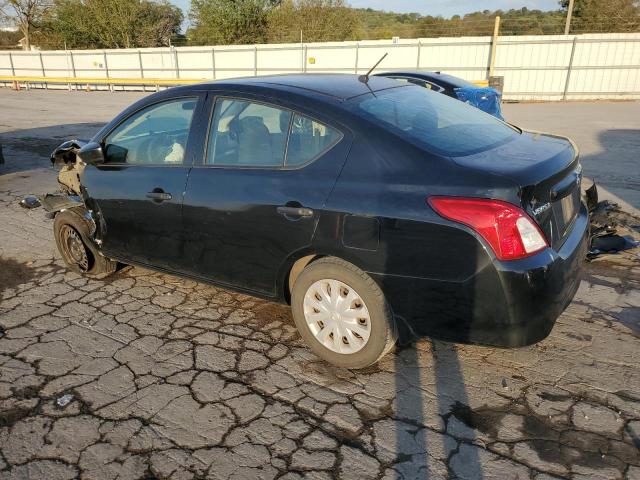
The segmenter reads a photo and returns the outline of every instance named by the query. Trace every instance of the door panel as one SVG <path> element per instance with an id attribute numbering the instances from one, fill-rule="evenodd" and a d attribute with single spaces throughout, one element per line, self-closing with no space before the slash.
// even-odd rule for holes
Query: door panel
<path id="1" fill-rule="evenodd" d="M 101 226 L 101 236 L 105 253 L 119 259 L 143 263 L 169 269 L 179 269 L 183 266 L 184 232 L 182 222 L 182 201 L 189 172 L 193 163 L 193 150 L 201 148 L 202 141 L 198 132 L 205 96 L 197 93 L 185 97 L 171 98 L 146 106 L 135 112 L 113 129 L 102 141 L 106 163 L 85 168 L 81 181 L 84 188 L 87 205 L 95 211 Z"/>
<path id="2" fill-rule="evenodd" d="M 309 172 L 290 170 L 257 170 L 196 167 L 190 176 L 184 206 L 184 222 L 189 238 L 186 242 L 185 254 L 192 269 L 199 274 L 217 281 L 272 295 L 275 291 L 275 283 L 278 270 L 284 261 L 294 252 L 309 246 L 322 209 L 336 177 L 328 172 L 319 179 Z M 277 212 L 280 206 L 303 207 L 312 210 L 311 216 L 295 217 Z"/>
<path id="3" fill-rule="evenodd" d="M 90 203 L 103 220 L 106 228 L 103 234 L 103 249 L 106 254 L 124 260 L 129 260 L 151 264 L 166 268 L 174 268 L 179 265 L 183 247 L 181 210 L 183 194 L 190 167 L 119 166 L 121 167 L 98 167 L 88 166 L 84 172 L 82 182 L 90 199 Z M 146 194 L 160 190 L 171 195 L 171 199 L 165 200 L 149 198 Z"/>
<path id="4" fill-rule="evenodd" d="M 215 281 L 272 296 L 276 294 L 276 281 L 280 269 L 292 254 L 309 247 L 322 210 L 346 157 L 352 139 L 332 129 L 335 135 L 331 144 L 317 156 L 304 159 L 299 146 L 295 147 L 296 155 L 291 157 L 298 164 L 307 164 L 300 168 L 264 167 L 264 158 L 274 158 L 274 154 L 266 155 L 249 145 L 234 145 L 244 140 L 268 142 L 267 135 L 276 136 L 286 133 L 285 141 L 295 137 L 298 143 L 305 143 L 304 134 L 310 131 L 327 135 L 319 122 L 298 122 L 296 126 L 292 120 L 294 116 L 284 109 L 281 116 L 282 122 L 277 122 L 272 112 L 254 109 L 249 121 L 242 121 L 242 107 L 225 106 L 234 118 L 227 118 L 217 110 L 213 118 L 211 135 L 219 137 L 209 139 L 210 156 L 204 153 L 202 165 L 194 167 L 189 177 L 183 207 L 183 216 L 185 231 L 185 256 L 190 271 Z M 231 165 L 217 166 L 215 155 L 221 155 L 222 160 L 234 159 L 238 166 Z M 230 125 L 232 143 L 228 142 L 228 137 L 225 125 Z M 247 152 L 255 150 L 255 165 L 251 165 L 253 157 Z M 310 148 L 305 150 L 310 155 L 319 151 Z M 319 140 L 311 138 L 311 143 L 320 144 Z M 233 127 L 237 117 L 239 125 Z"/>

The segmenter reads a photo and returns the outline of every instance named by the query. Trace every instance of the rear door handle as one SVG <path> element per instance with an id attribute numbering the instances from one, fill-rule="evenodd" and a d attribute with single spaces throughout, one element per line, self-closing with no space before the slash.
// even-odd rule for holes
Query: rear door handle
<path id="1" fill-rule="evenodd" d="M 314 214 L 313 210 L 308 208 L 302 207 L 293 207 L 281 206 L 277 208 L 277 212 L 282 215 L 286 217 L 310 217 Z"/>
<path id="2" fill-rule="evenodd" d="M 154 192 L 148 192 L 145 197 L 155 200 L 161 201 L 170 200 L 172 199 L 172 195 L 169 193 L 153 191 Z"/>

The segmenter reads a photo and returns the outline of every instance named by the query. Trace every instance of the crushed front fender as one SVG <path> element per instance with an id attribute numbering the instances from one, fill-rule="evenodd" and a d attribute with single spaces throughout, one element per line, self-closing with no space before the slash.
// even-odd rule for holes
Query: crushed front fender
<path id="1" fill-rule="evenodd" d="M 70 195 L 63 193 L 46 193 L 48 194 L 37 196 L 37 197 L 44 209 L 49 213 L 53 213 L 77 207 L 81 207 L 85 205 L 80 197 L 76 195 Z"/>

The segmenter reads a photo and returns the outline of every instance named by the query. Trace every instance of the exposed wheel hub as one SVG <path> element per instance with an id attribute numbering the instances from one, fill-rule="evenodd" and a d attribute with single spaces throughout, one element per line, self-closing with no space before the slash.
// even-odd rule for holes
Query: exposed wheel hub
<path id="1" fill-rule="evenodd" d="M 64 225 L 61 229 L 60 233 L 64 252 L 68 259 L 79 267 L 81 271 L 86 272 L 89 270 L 89 257 L 85 246 L 80 236 L 75 229 L 68 225 Z"/>

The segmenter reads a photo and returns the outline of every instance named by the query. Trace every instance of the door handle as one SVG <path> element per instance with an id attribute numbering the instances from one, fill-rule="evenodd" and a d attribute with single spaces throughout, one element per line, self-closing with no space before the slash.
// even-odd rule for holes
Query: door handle
<path id="1" fill-rule="evenodd" d="M 161 201 L 170 200 L 172 199 L 172 195 L 169 193 L 154 191 L 146 193 L 146 197 L 157 201 Z"/>
<path id="2" fill-rule="evenodd" d="M 314 213 L 312 209 L 303 207 L 295 207 L 281 206 L 277 208 L 277 212 L 282 215 L 286 217 L 311 217 Z"/>

